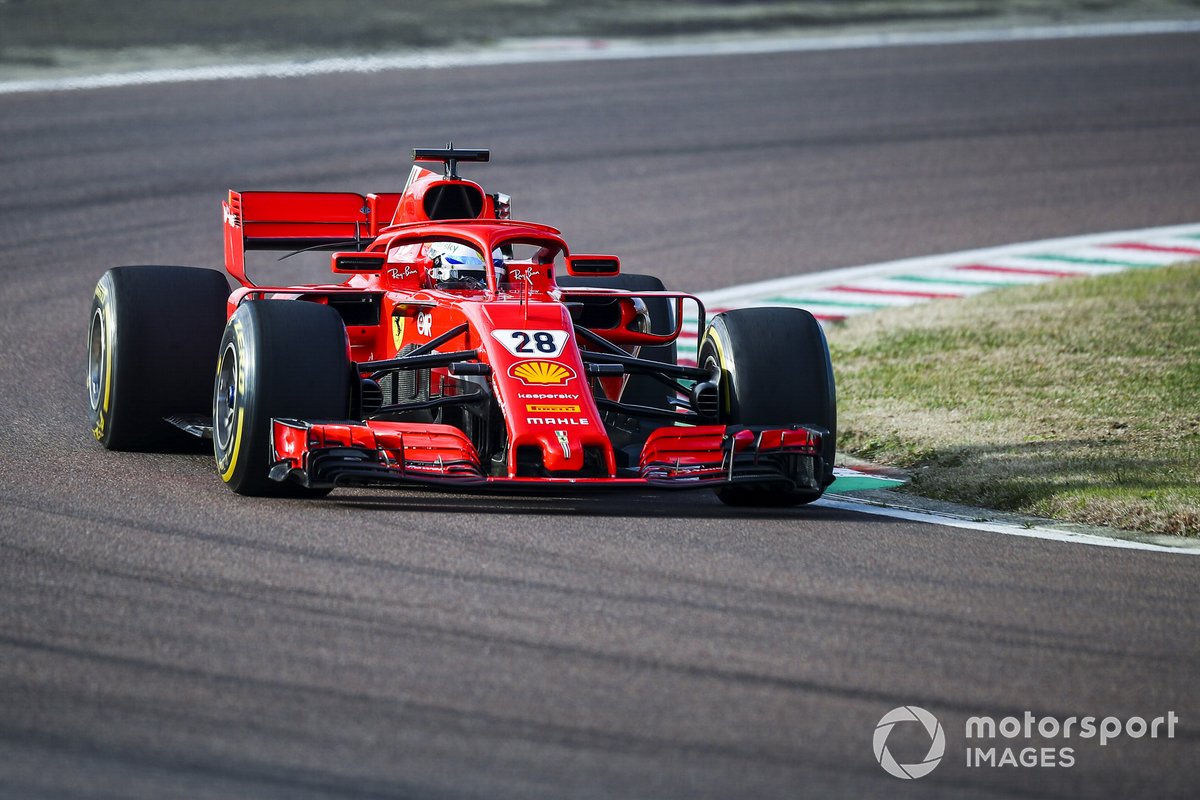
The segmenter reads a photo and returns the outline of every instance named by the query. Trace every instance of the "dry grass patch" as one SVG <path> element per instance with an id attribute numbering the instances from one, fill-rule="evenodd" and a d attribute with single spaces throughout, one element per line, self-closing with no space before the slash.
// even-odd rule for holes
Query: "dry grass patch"
<path id="1" fill-rule="evenodd" d="M 1155 532 L 1200 536 L 1200 263 L 995 292 L 968 300 L 943 302 L 856 318 L 829 333 L 838 383 L 842 450 L 869 459 L 914 470 L 911 490 L 925 496 L 1060 519 Z"/>

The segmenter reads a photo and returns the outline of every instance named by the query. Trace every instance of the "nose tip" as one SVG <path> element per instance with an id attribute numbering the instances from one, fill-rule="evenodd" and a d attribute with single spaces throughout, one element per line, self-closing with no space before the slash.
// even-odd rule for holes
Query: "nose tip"
<path id="1" fill-rule="evenodd" d="M 582 442 L 569 431 L 556 429 L 539 437 L 541 441 L 544 462 L 546 469 L 553 471 L 576 471 L 583 468 L 584 452 Z"/>

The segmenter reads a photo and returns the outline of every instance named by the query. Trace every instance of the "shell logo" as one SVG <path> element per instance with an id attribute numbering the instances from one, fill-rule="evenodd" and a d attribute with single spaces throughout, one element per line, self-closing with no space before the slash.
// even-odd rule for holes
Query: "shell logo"
<path id="1" fill-rule="evenodd" d="M 567 366 L 556 362 L 536 360 L 519 362 L 513 365 L 508 371 L 509 375 L 520 380 L 527 386 L 561 386 L 576 377 L 574 370 Z"/>

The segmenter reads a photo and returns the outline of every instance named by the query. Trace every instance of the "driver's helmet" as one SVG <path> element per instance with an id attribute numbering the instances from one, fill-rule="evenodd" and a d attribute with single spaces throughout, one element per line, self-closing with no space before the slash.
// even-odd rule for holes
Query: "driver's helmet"
<path id="1" fill-rule="evenodd" d="M 433 263 L 427 273 L 435 287 L 441 289 L 487 289 L 487 284 L 485 264 L 475 249 L 467 245 L 455 242 L 434 242 L 427 247 L 426 253 Z M 502 281 L 505 274 L 502 261 L 498 260 L 495 265 L 498 281 Z"/>

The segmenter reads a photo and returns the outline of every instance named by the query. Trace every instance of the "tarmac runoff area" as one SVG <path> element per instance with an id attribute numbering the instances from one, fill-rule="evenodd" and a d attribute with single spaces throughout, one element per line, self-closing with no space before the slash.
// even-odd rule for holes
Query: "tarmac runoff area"
<path id="1" fill-rule="evenodd" d="M 709 317 L 722 311 L 751 307 L 803 307 L 826 325 L 881 309 L 972 296 L 1000 288 L 1050 282 L 1066 278 L 1092 277 L 1134 269 L 1150 269 L 1200 259 L 1200 223 L 1054 239 L 881 263 L 753 283 L 698 294 Z M 1200 541 L 1062 523 L 947 504 L 889 492 L 904 483 L 902 475 L 858 463 L 837 468 L 835 481 L 818 505 L 914 521 L 922 521 L 979 531 L 1108 547 L 1200 555 Z M 689 310 L 678 345 L 680 363 L 694 363 L 697 349 L 695 310 Z"/>

